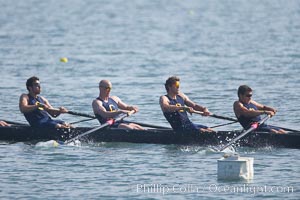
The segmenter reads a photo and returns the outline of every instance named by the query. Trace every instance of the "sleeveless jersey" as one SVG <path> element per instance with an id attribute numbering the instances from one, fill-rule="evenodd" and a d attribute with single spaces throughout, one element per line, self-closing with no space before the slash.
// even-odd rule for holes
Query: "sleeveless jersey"
<path id="1" fill-rule="evenodd" d="M 26 119 L 29 123 L 30 125 L 34 127 L 38 127 L 50 120 L 51 120 L 50 116 L 48 114 L 43 108 L 40 108 L 28 113 L 24 113 L 24 115 Z M 28 105 L 36 105 L 38 102 L 42 104 L 46 103 L 42 100 L 42 98 L 38 96 L 35 98 L 30 95 L 27 96 L 29 96 Z"/>
<path id="2" fill-rule="evenodd" d="M 99 98 L 95 98 L 101 101 L 102 103 L 102 105 L 106 110 L 107 111 L 113 112 L 118 110 L 118 106 L 116 102 L 111 98 L 109 97 L 107 102 L 104 101 L 98 97 Z M 110 120 L 106 118 L 103 118 L 101 115 L 97 114 L 95 115 L 101 124 L 106 123 L 107 120 Z"/>
<path id="3" fill-rule="evenodd" d="M 249 128 L 252 123 L 257 122 L 261 120 L 261 117 L 260 116 L 252 117 L 253 118 L 243 116 L 241 115 L 238 119 L 239 122 L 243 127 L 245 129 Z M 258 110 L 258 109 L 253 103 L 245 104 L 243 102 L 243 106 L 244 106 L 249 110 Z"/>
<path id="4" fill-rule="evenodd" d="M 186 111 L 182 110 L 178 111 L 172 112 L 163 112 L 164 115 L 167 120 L 170 124 L 172 128 L 176 131 L 192 130 L 196 130 L 197 129 L 195 126 L 189 119 Z M 184 104 L 184 100 L 181 96 L 177 95 L 176 94 L 176 99 L 172 99 L 167 95 L 165 95 L 169 100 L 170 101 L 170 105 L 182 106 L 186 105 Z"/>

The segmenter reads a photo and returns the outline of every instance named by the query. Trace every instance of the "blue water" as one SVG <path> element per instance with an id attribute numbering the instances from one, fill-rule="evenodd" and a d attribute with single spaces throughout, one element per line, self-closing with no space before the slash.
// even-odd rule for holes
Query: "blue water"
<path id="1" fill-rule="evenodd" d="M 185 1 L 155 1 L 138 0 L 126 1 L 119 0 L 103 1 L 64 0 L 34 1 L 0 0 L 0 69 L 1 73 L 0 86 L 0 118 L 26 123 L 18 108 L 19 95 L 26 92 L 25 81 L 34 74 L 41 79 L 42 93 L 54 107 L 64 106 L 70 110 L 92 114 L 91 103 L 98 94 L 98 82 L 102 79 L 110 79 L 113 85 L 112 94 L 118 96 L 126 103 L 137 105 L 141 111 L 130 118 L 133 120 L 167 126 L 158 104 L 159 96 L 165 93 L 164 82 L 171 74 L 181 77 L 181 89 L 194 101 L 209 108 L 215 114 L 233 117 L 232 104 L 237 99 L 236 92 L 239 85 L 248 83 L 254 90 L 254 100 L 278 108 L 278 113 L 268 123 L 299 130 L 300 116 L 299 98 L 300 72 L 300 2 L 296 0 L 208 1 L 189 0 Z M 80 147 L 43 148 L 21 143 L 11 144 L 1 143 L 0 148 L 1 161 L 0 168 L 0 196 L 4 199 L 136 199 L 230 199 L 234 198 L 243 199 L 299 199 L 300 158 L 299 150 L 267 148 L 258 149 L 238 148 L 238 152 L 243 156 L 254 157 L 255 176 L 252 181 L 221 182 L 217 180 L 217 160 L 223 155 L 202 147 L 197 147 L 110 143 L 84 144 Z M 272 191 L 260 192 L 234 192 L 223 189 L 229 187 L 257 187 L 293 187 L 293 192 Z M 227 122 L 217 119 L 192 115 L 191 120 L 211 126 Z M 143 184 L 165 188 L 174 186 L 175 191 L 166 193 L 148 190 L 141 191 Z M 61 119 L 72 122 L 83 119 L 68 115 L 61 115 Z M 241 129 L 237 124 L 221 128 L 226 130 Z M 95 126 L 97 121 L 90 121 L 78 125 L 87 126 Z M 68 57 L 69 63 L 63 63 L 59 61 L 61 57 Z M 188 191 L 188 184 L 199 190 Z"/>

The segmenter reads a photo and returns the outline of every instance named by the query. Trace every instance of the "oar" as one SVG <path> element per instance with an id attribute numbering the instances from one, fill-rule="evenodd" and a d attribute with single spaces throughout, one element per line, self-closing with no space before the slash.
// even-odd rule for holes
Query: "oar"
<path id="1" fill-rule="evenodd" d="M 242 138 L 248 134 L 249 133 L 255 130 L 256 129 L 262 124 L 270 118 L 270 115 L 268 115 L 262 119 L 258 122 L 252 124 L 250 128 L 246 130 L 241 134 L 235 138 L 230 141 L 230 142 L 219 149 L 219 151 L 222 151 Z"/>
<path id="2" fill-rule="evenodd" d="M 97 118 L 93 115 L 91 115 L 84 113 L 82 113 L 73 111 L 69 111 L 66 113 L 73 115 L 85 117 L 95 119 Z M 58 111 L 60 110 L 55 108 L 50 108 L 49 110 Z M 42 107 L 45 106 L 44 104 L 40 103 L 38 104 L 42 106 Z"/>
<path id="3" fill-rule="evenodd" d="M 215 128 L 228 125 L 233 124 L 238 122 L 229 122 L 229 123 L 217 125 L 210 127 L 208 128 Z"/>
<path id="4" fill-rule="evenodd" d="M 72 122 L 69 124 L 75 124 L 87 121 L 95 120 L 93 119 L 82 119 L 84 120 L 74 121 L 76 122 Z"/>
<path id="5" fill-rule="evenodd" d="M 126 117 L 130 116 L 131 115 L 136 111 L 133 110 L 131 111 L 130 112 L 119 115 L 117 118 L 108 120 L 107 122 L 101 125 L 90 130 L 78 135 L 75 137 L 65 141 L 63 144 L 68 144 L 83 137 L 84 136 L 85 136 L 92 133 L 96 132 L 96 131 L 104 128 L 108 126 L 110 126 L 116 122 L 120 121 Z"/>
<path id="6" fill-rule="evenodd" d="M 72 115 L 86 117 L 90 119 L 86 119 L 70 123 L 70 124 L 74 124 L 86 121 L 88 121 L 92 120 L 97 119 L 95 116 L 83 113 L 72 111 L 68 111 L 67 114 L 71 114 Z M 52 108 L 51 110 L 53 110 L 60 111 L 57 109 Z"/>
<path id="7" fill-rule="evenodd" d="M 220 119 L 229 120 L 229 121 L 238 122 L 238 120 L 233 118 L 221 116 L 213 114 L 212 114 L 208 115 L 208 116 Z M 193 113 L 198 114 L 202 114 L 200 115 L 204 114 L 204 112 L 198 111 L 193 111 Z"/>
<path id="8" fill-rule="evenodd" d="M 93 119 L 97 119 L 96 118 L 95 116 L 83 113 L 73 111 L 69 111 L 66 113 L 73 115 L 85 117 Z"/>
<path id="9" fill-rule="evenodd" d="M 133 123 L 137 124 L 141 126 L 152 128 L 163 129 L 170 129 L 172 128 L 161 126 L 160 126 L 149 124 L 139 122 L 129 121 L 126 120 L 125 122 L 128 123 Z"/>

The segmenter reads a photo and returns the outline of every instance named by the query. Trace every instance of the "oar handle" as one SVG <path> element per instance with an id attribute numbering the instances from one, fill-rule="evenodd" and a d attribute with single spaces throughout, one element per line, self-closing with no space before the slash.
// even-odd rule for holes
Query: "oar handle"
<path id="1" fill-rule="evenodd" d="M 67 111 L 67 113 L 72 115 L 85 117 L 93 119 L 97 118 L 95 116 L 84 113 L 77 112 L 73 111 Z M 60 110 L 56 108 L 52 108 L 48 109 L 54 111 L 59 112 Z M 43 105 L 45 104 L 41 104 L 39 105 Z"/>
<path id="2" fill-rule="evenodd" d="M 194 110 L 193 113 L 202 115 L 203 114 L 205 113 L 203 112 Z"/>
<path id="3" fill-rule="evenodd" d="M 129 116 L 135 113 L 135 110 L 132 110 L 128 112 L 127 115 L 128 116 Z"/>

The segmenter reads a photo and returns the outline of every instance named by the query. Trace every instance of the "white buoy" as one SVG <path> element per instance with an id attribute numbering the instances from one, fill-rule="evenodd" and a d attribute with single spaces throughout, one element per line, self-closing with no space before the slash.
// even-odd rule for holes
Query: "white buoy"
<path id="1" fill-rule="evenodd" d="M 59 143 L 57 141 L 53 140 L 48 140 L 50 141 L 43 142 L 39 142 L 34 146 L 39 147 L 58 147 L 59 145 Z"/>
<path id="2" fill-rule="evenodd" d="M 241 157 L 237 154 L 225 154 L 222 158 L 218 160 L 218 179 L 223 180 L 239 180 L 243 179 L 246 180 L 253 179 L 254 173 L 253 164 L 254 158 L 250 157 Z"/>

